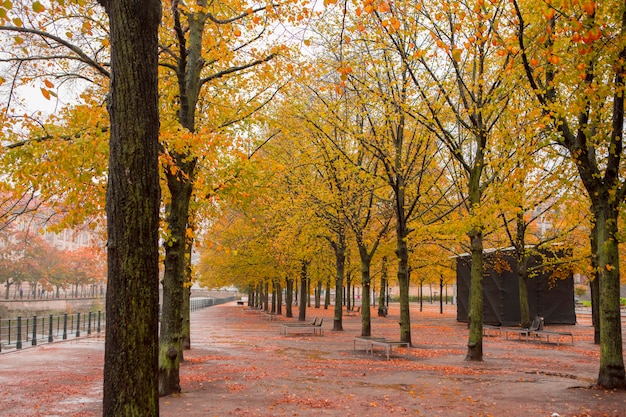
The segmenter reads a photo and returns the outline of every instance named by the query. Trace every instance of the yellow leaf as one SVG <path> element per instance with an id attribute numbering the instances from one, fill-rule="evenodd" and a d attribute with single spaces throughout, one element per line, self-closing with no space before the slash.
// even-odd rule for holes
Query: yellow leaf
<path id="1" fill-rule="evenodd" d="M 305 38 L 304 43 L 306 46 L 310 46 L 311 42 L 310 39 L 306 39 Z"/>
<path id="2" fill-rule="evenodd" d="M 39 1 L 35 1 L 32 5 L 32 10 L 37 13 L 43 12 L 45 9 L 45 8 Z"/>
<path id="3" fill-rule="evenodd" d="M 452 55 L 453 59 L 457 62 L 459 62 L 461 59 L 462 50 L 460 48 L 456 48 L 456 47 L 452 49 Z"/>

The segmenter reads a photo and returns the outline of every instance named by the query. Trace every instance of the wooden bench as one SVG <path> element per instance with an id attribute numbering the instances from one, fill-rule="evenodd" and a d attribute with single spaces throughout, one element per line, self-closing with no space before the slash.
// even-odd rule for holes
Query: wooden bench
<path id="1" fill-rule="evenodd" d="M 311 330 L 315 336 L 319 333 L 320 337 L 323 333 L 322 325 L 323 321 L 323 317 L 318 323 L 316 318 L 313 322 L 308 324 L 304 323 L 289 323 L 281 325 L 280 330 L 280 334 L 287 335 L 290 329 L 294 333 L 310 333 L 307 331 Z"/>
<path id="2" fill-rule="evenodd" d="M 387 358 L 389 361 L 393 346 L 400 347 L 406 347 L 407 351 L 407 357 L 410 357 L 410 343 L 401 341 L 392 341 L 384 339 L 370 339 L 371 347 L 371 352 L 373 355 L 373 347 L 376 345 L 384 347 Z"/>

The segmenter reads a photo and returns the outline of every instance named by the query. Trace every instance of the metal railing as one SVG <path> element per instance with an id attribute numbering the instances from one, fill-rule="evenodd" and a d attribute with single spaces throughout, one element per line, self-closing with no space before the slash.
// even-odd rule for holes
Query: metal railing
<path id="1" fill-rule="evenodd" d="M 89 335 L 93 333 L 101 333 L 105 326 L 104 312 L 94 312 L 44 316 L 20 317 L 9 319 L 0 319 L 0 351 L 8 349 L 21 349 L 29 345 L 35 346 L 39 343 L 51 343 L 56 340 L 64 340 Z"/>
<path id="2" fill-rule="evenodd" d="M 190 298 L 190 311 L 192 312 L 203 308 L 225 303 L 230 302 L 236 300 L 236 296 L 230 296 L 232 297 L 218 298 Z"/>
<path id="3" fill-rule="evenodd" d="M 55 341 L 81 337 L 103 332 L 106 320 L 104 312 L 98 311 L 96 312 L 80 313 L 57 315 L 24 317 L 20 316 L 9 319 L 0 319 L 0 352 L 12 349 L 21 349 L 28 346 L 35 346 L 41 343 L 51 343 Z M 236 296 L 221 298 L 190 298 L 190 311 L 195 311 L 204 308 L 229 302 L 236 300 Z"/>

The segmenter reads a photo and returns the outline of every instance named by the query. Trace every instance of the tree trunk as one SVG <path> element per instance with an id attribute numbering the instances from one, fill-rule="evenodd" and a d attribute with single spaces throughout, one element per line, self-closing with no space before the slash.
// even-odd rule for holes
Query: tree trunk
<path id="1" fill-rule="evenodd" d="M 527 287 L 528 271 L 527 266 L 528 258 L 522 250 L 522 254 L 518 253 L 518 279 L 519 293 L 520 315 L 520 325 L 524 328 L 529 328 L 531 323 L 529 308 Z"/>
<path id="2" fill-rule="evenodd" d="M 306 280 L 307 286 L 307 305 L 310 309 L 311 305 L 311 281 L 310 277 L 307 277 L 307 282 Z"/>
<path id="3" fill-rule="evenodd" d="M 163 396 L 181 392 L 180 386 L 179 365 L 182 358 L 183 310 L 185 284 L 186 258 L 186 234 L 188 222 L 189 204 L 193 186 L 178 171 L 178 175 L 166 174 L 168 185 L 171 195 L 171 200 L 167 206 L 165 215 L 170 234 L 164 241 L 165 250 L 164 273 L 162 283 L 163 292 L 159 355 L 159 394 Z"/>
<path id="4" fill-rule="evenodd" d="M 329 278 L 326 282 L 326 289 L 325 294 L 324 309 L 326 309 L 327 310 L 331 303 L 331 283 Z"/>
<path id="5" fill-rule="evenodd" d="M 342 319 L 343 317 L 343 306 L 342 302 L 343 298 L 343 284 L 345 273 L 346 247 L 345 240 L 345 235 L 341 234 L 338 234 L 338 241 L 332 244 L 335 256 L 336 264 L 335 291 L 336 291 L 335 298 L 335 303 L 333 323 L 333 331 L 343 331 Z"/>
<path id="6" fill-rule="evenodd" d="M 440 314 L 443 314 L 443 276 L 441 276 L 440 279 L 440 295 L 439 299 L 440 309 Z"/>
<path id="7" fill-rule="evenodd" d="M 322 285 L 322 281 L 318 279 L 316 287 L 315 300 L 315 308 L 319 309 L 321 306 L 321 299 Z"/>
<path id="8" fill-rule="evenodd" d="M 156 0 L 99 0 L 108 13 L 110 23 L 111 65 L 111 86 L 108 104 L 111 126 L 108 184 L 106 203 L 108 240 L 107 245 L 108 283 L 106 298 L 106 326 L 103 395 L 103 417 L 128 416 L 155 417 L 159 415 L 158 378 L 159 226 L 160 193 L 158 151 L 159 124 L 157 71 L 158 67 L 158 30 L 161 18 L 161 2 Z"/>
<path id="9" fill-rule="evenodd" d="M 400 341 L 411 343 L 410 315 L 409 306 L 409 282 L 408 259 L 408 250 L 405 232 L 398 231 L 397 236 L 397 246 L 396 251 L 398 258 L 398 270 L 397 274 L 400 294 Z M 403 230 L 406 230 L 406 225 L 397 227 Z"/>
<path id="10" fill-rule="evenodd" d="M 307 274 L 308 262 L 302 261 L 301 265 L 300 284 L 301 282 L 300 289 L 300 297 L 299 312 L 298 321 L 306 321 L 306 309 L 307 305 L 306 301 L 307 285 Z"/>
<path id="11" fill-rule="evenodd" d="M 620 297 L 620 284 L 618 238 L 618 217 L 619 211 L 596 202 L 592 207 L 597 235 L 597 254 L 600 297 L 600 339 L 601 343 L 600 356 L 600 366 L 597 384 L 606 389 L 626 389 L 626 375 L 624 366 L 621 324 Z"/>
<path id="12" fill-rule="evenodd" d="M 276 313 L 280 315 L 282 315 L 282 306 L 283 302 L 282 297 L 282 286 L 280 282 L 276 280 L 275 286 L 276 284 L 276 290 L 277 308 Z"/>
<path id="13" fill-rule="evenodd" d="M 272 293 L 271 308 L 270 312 L 273 314 L 277 314 L 277 291 L 276 282 L 272 280 Z"/>
<path id="14" fill-rule="evenodd" d="M 190 333 L 191 335 L 190 322 L 190 303 L 192 280 L 192 274 L 191 259 L 193 248 L 193 239 L 189 238 L 186 241 L 185 277 L 185 283 L 183 295 L 183 303 L 182 308 L 183 320 L 183 324 L 181 342 L 183 352 L 181 356 L 181 360 L 184 360 L 184 350 L 190 350 L 191 346 Z"/>
<path id="15" fill-rule="evenodd" d="M 371 336 L 370 298 L 370 283 L 371 279 L 370 275 L 371 263 L 371 258 L 366 248 L 361 246 L 359 250 L 361 261 L 361 281 L 363 289 L 362 293 L 361 314 L 361 336 Z"/>
<path id="16" fill-rule="evenodd" d="M 465 360 L 472 361 L 483 361 L 483 356 L 482 336 L 483 320 L 483 299 L 482 295 L 483 289 L 483 241 L 482 233 L 479 229 L 474 229 L 470 232 L 471 250 L 470 291 L 469 310 L 469 330 L 468 351 Z"/>
<path id="17" fill-rule="evenodd" d="M 292 318 L 293 316 L 292 306 L 293 302 L 293 279 L 287 278 L 286 281 L 286 317 L 288 318 Z"/>
<path id="18" fill-rule="evenodd" d="M 379 297 L 378 316 L 382 317 L 386 317 L 387 313 L 386 304 L 385 300 L 386 296 L 388 277 L 388 271 L 387 267 L 388 267 L 387 263 L 388 259 L 385 255 L 382 259 L 381 272 L 381 284 Z"/>

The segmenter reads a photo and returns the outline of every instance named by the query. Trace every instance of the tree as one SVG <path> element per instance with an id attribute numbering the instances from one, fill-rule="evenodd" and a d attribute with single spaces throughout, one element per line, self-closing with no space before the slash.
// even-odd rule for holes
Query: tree
<path id="1" fill-rule="evenodd" d="M 608 2 L 598 3 L 591 1 L 567 3 L 558 8 L 547 3 L 540 8 L 524 1 L 513 1 L 517 18 L 515 46 L 520 49 L 523 71 L 536 99 L 536 107 L 543 117 L 540 123 L 555 133 L 553 139 L 568 151 L 586 191 L 593 217 L 591 242 L 593 250 L 593 264 L 596 268 L 599 285 L 600 366 L 597 384 L 608 389 L 626 389 L 626 374 L 624 366 L 620 308 L 619 228 L 618 217 L 626 196 L 626 181 L 623 176 L 624 168 L 624 97 L 626 62 L 626 5 L 622 2 Z"/>
<path id="2" fill-rule="evenodd" d="M 500 37 L 499 22 L 504 16 L 505 6 L 499 3 L 473 2 L 464 3 L 450 2 L 431 4 L 409 1 L 366 10 L 379 25 L 403 64 L 406 81 L 405 91 L 413 89 L 421 101 L 421 107 L 412 107 L 408 113 L 433 134 L 448 150 L 450 159 L 457 163 L 458 171 L 450 179 L 462 179 L 456 188 L 465 190 L 463 199 L 469 222 L 464 230 L 469 239 L 472 257 L 470 308 L 470 327 L 466 360 L 482 361 L 482 272 L 484 237 L 486 214 L 483 205 L 486 191 L 494 176 L 494 168 L 498 166 L 497 155 L 490 155 L 491 144 L 503 128 L 500 118 L 507 108 L 508 73 L 506 69 L 511 59 L 507 54 L 498 54 L 494 46 Z"/>
<path id="3" fill-rule="evenodd" d="M 158 30 L 161 19 L 161 3 L 157 0 L 100 0 L 109 17 L 112 73 L 108 106 L 111 124 L 107 200 L 107 224 L 108 286 L 106 300 L 107 319 L 105 349 L 103 414 L 107 417 L 118 416 L 139 416 L 146 417 L 159 415 L 158 385 L 158 314 L 159 292 L 158 288 L 159 260 L 158 242 L 160 195 L 158 153 L 159 120 L 158 103 Z"/>

